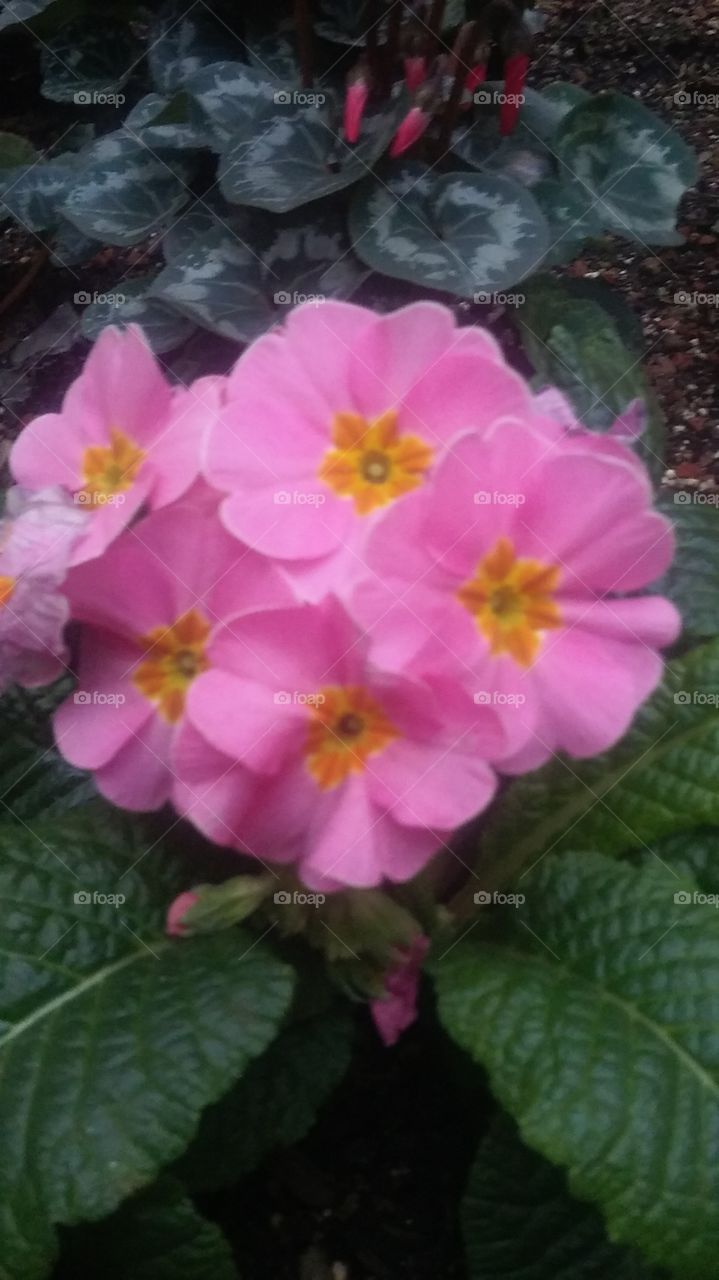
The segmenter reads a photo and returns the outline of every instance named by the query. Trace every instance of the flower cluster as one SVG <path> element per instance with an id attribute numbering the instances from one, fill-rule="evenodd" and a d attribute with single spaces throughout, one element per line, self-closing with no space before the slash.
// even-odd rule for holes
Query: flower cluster
<path id="1" fill-rule="evenodd" d="M 459 826 L 488 805 L 500 773 L 532 769 L 560 750 L 579 757 L 602 751 L 618 739 L 661 676 L 660 648 L 674 640 L 680 623 L 673 607 L 657 594 L 637 594 L 666 570 L 672 554 L 672 527 L 654 511 L 648 474 L 625 440 L 637 430 L 636 405 L 603 438 L 583 430 L 558 392 L 533 393 L 484 330 L 456 327 L 450 310 L 424 302 L 381 317 L 353 304 L 298 307 L 284 325 L 248 347 L 226 378 L 206 378 L 178 391 L 169 385 L 137 329 L 104 331 L 58 413 L 29 422 L 11 452 L 13 476 L 30 493 L 0 552 L 0 643 L 3 655 L 22 625 L 30 634 L 25 653 L 60 661 L 65 617 L 80 625 L 73 663 L 79 685 L 54 718 L 58 747 L 74 765 L 93 770 L 99 791 L 120 806 L 143 811 L 170 803 L 212 840 L 268 862 L 292 863 L 307 887 L 323 891 L 410 879 Z M 38 522 L 43 534 L 27 554 L 24 529 Z"/>

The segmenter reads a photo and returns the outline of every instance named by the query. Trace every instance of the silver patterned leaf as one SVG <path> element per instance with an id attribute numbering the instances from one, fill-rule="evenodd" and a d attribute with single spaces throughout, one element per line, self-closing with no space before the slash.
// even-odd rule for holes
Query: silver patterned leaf
<path id="1" fill-rule="evenodd" d="M 80 324 L 83 336 L 93 342 L 106 326 L 113 325 L 123 328 L 130 324 L 136 324 L 141 326 L 153 350 L 159 354 L 172 350 L 190 337 L 195 328 L 191 320 L 148 294 L 155 277 L 147 277 L 140 280 L 120 281 L 115 292 L 104 295 L 96 295 L 95 300 L 83 308 Z"/>
<path id="2" fill-rule="evenodd" d="M 190 173 L 188 166 L 175 155 L 155 152 L 137 140 L 117 132 L 103 137 L 84 154 L 84 162 L 62 208 L 63 214 L 82 232 L 111 244 L 132 245 L 165 226 L 186 202 L 189 194 L 187 183 Z"/>
<path id="3" fill-rule="evenodd" d="M 122 106 L 125 97 L 118 92 L 125 84 L 142 50 L 131 37 L 126 26 L 110 23 L 105 19 L 90 22 L 86 19 L 81 22 L 67 24 L 49 38 L 40 51 L 43 76 L 41 91 L 43 96 L 57 102 L 71 102 L 81 106 L 106 105 Z"/>
<path id="4" fill-rule="evenodd" d="M 225 227 L 219 226 L 174 255 L 152 285 L 150 295 L 168 304 L 203 327 L 221 335 L 238 341 L 249 342 L 267 329 L 275 320 L 274 308 L 264 289 L 263 268 L 258 255 Z"/>
<path id="5" fill-rule="evenodd" d="M 60 159 L 37 162 L 31 165 L 4 170 L 0 175 L 0 215 L 11 215 L 28 230 L 35 233 L 53 230 L 62 222 L 61 209 L 67 193 L 77 179 L 78 170 L 73 157 L 67 154 Z"/>

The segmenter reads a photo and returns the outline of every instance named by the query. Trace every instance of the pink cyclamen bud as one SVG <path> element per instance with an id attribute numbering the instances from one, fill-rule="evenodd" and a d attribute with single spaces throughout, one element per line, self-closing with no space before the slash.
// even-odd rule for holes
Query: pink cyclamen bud
<path id="1" fill-rule="evenodd" d="M 505 80 L 504 85 L 505 100 L 502 104 L 500 110 L 500 134 L 505 137 L 514 130 L 519 115 L 520 99 L 526 78 L 530 60 L 528 54 L 520 53 L 508 58 L 504 65 Z"/>
<path id="2" fill-rule="evenodd" d="M 169 907 L 166 919 L 166 933 L 172 937 L 182 937 L 187 935 L 189 931 L 188 927 L 183 924 L 184 915 L 199 901 L 198 895 L 191 891 L 184 891 L 174 900 Z"/>
<path id="3" fill-rule="evenodd" d="M 371 1014 L 377 1030 L 385 1045 L 389 1047 L 395 1044 L 403 1032 L 416 1021 L 417 1013 L 416 1005 L 422 966 L 430 945 L 429 938 L 419 933 L 408 948 L 402 949 L 399 954 L 398 963 L 386 974 L 384 994 L 370 1003 Z"/>
<path id="4" fill-rule="evenodd" d="M 347 86 L 344 108 L 344 133 L 346 141 L 353 145 L 358 141 L 360 133 L 363 116 L 369 96 L 369 85 L 363 74 Z"/>
<path id="5" fill-rule="evenodd" d="M 391 157 L 396 158 L 409 148 L 422 136 L 429 124 L 431 118 L 430 114 L 416 106 L 411 108 L 400 124 L 393 138 L 389 153 Z"/>
<path id="6" fill-rule="evenodd" d="M 405 82 L 409 91 L 413 93 L 423 84 L 427 77 L 428 69 L 428 64 L 426 56 L 416 55 L 412 55 L 404 58 Z"/>

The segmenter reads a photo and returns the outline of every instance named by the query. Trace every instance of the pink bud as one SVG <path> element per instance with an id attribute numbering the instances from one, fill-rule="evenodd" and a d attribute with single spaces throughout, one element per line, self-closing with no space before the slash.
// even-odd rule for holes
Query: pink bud
<path id="1" fill-rule="evenodd" d="M 402 1033 L 417 1019 L 416 1005 L 422 965 L 429 949 L 429 939 L 419 933 L 409 947 L 400 953 L 397 964 L 385 976 L 385 990 L 382 996 L 372 1001 L 370 1007 L 375 1025 L 385 1045 L 389 1047 L 396 1043 Z"/>
<path id="2" fill-rule="evenodd" d="M 528 55 L 520 53 L 507 58 L 504 67 L 505 80 L 504 85 L 505 100 L 500 107 L 500 134 L 505 137 L 514 130 L 519 115 L 520 99 L 525 82 L 530 61 Z"/>
<path id="3" fill-rule="evenodd" d="M 191 891 L 184 891 L 174 900 L 169 907 L 166 919 L 166 933 L 173 937 L 182 937 L 187 935 L 189 930 L 183 923 L 183 919 L 186 914 L 199 900 L 198 895 Z"/>
<path id="4" fill-rule="evenodd" d="M 413 94 L 426 79 L 428 70 L 427 61 L 426 57 L 418 55 L 412 55 L 404 58 L 405 81 L 408 89 Z"/>
<path id="5" fill-rule="evenodd" d="M 396 158 L 409 148 L 422 136 L 429 124 L 431 116 L 419 107 L 415 106 L 411 108 L 400 124 L 392 142 L 389 153 L 391 157 Z"/>
<path id="6" fill-rule="evenodd" d="M 360 134 L 363 115 L 365 110 L 369 95 L 369 86 L 365 78 L 361 77 L 348 85 L 346 92 L 344 108 L 344 133 L 346 141 L 351 144 L 355 144 L 358 140 Z"/>

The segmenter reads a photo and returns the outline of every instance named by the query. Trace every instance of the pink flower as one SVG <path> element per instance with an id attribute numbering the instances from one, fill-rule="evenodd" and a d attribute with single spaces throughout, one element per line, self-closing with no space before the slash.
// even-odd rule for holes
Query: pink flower
<path id="1" fill-rule="evenodd" d="M 429 939 L 419 933 L 409 948 L 401 952 L 398 964 L 386 974 L 384 995 L 370 1002 L 371 1014 L 380 1036 L 387 1047 L 393 1046 L 404 1032 L 413 1024 L 417 1016 L 416 1006 L 422 966 L 430 945 Z"/>
<path id="2" fill-rule="evenodd" d="M 168 909 L 166 921 L 166 934 L 173 937 L 182 937 L 187 935 L 189 931 L 188 927 L 182 923 L 185 915 L 199 900 L 198 895 L 191 891 L 185 891 L 175 898 Z"/>
<path id="3" fill-rule="evenodd" d="M 512 772 L 532 768 L 560 748 L 579 758 L 607 749 L 626 731 L 638 707 L 658 683 L 663 669 L 658 650 L 675 640 L 680 624 L 675 608 L 661 597 L 635 595 L 661 574 L 672 560 L 673 538 L 670 523 L 651 509 L 652 490 L 642 464 L 617 439 L 603 443 L 578 431 L 552 439 L 522 423 L 505 420 L 481 437 L 466 434 L 441 462 L 431 484 L 388 513 L 367 546 L 367 563 L 376 576 L 356 588 L 352 607 L 371 629 L 378 660 L 395 669 L 421 671 L 441 631 L 446 663 L 478 705 L 496 706 L 524 739 L 499 766 Z"/>
<path id="4" fill-rule="evenodd" d="M 12 448 L 10 463 L 15 478 L 30 489 L 59 484 L 91 515 L 84 537 L 77 544 L 74 555 L 75 564 L 98 555 L 138 513 L 141 507 L 160 508 L 178 497 L 188 488 L 198 471 L 200 445 L 207 417 L 211 417 L 215 402 L 210 379 L 201 380 L 198 395 L 191 389 L 173 393 L 137 326 L 131 326 L 123 332 L 113 328 L 104 329 L 87 358 L 81 374 L 69 387 L 60 413 L 44 414 L 27 424 Z M 203 413 L 197 413 L 199 395 Z"/>
<path id="5" fill-rule="evenodd" d="M 290 314 L 282 330 L 260 338 L 241 357 L 228 379 L 226 406 L 208 434 L 205 474 L 213 485 L 229 494 L 220 511 L 228 529 L 256 549 L 285 561 L 310 595 L 341 587 L 361 565 L 361 552 L 369 529 L 393 504 L 402 504 L 410 492 L 424 487 L 448 443 L 467 428 L 485 430 L 501 415 L 529 412 L 532 400 L 525 382 L 505 364 L 496 342 L 479 328 L 458 328 L 449 309 L 424 301 L 384 316 L 346 303 L 306 304 Z"/>
<path id="6" fill-rule="evenodd" d="M 175 804 L 212 840 L 239 848 L 265 861 L 293 861 L 306 885 L 328 892 L 345 885 L 374 887 L 384 879 L 402 881 L 414 876 L 455 827 L 484 808 L 492 796 L 496 780 L 486 760 L 507 750 L 495 710 L 469 706 L 450 680 L 430 675 L 422 682 L 383 673 L 374 666 L 366 640 L 337 601 L 327 597 L 321 604 L 243 614 L 216 632 L 208 646 L 208 668 L 188 691 L 186 722 L 176 744 L 174 767 L 187 788 L 176 787 Z"/>
<path id="7" fill-rule="evenodd" d="M 65 653 L 63 631 L 69 615 L 68 603 L 60 590 L 74 546 L 83 533 L 87 519 L 86 514 L 74 505 L 64 491 L 56 487 L 32 493 L 16 488 L 8 491 L 3 519 L 0 523 L 0 689 L 12 679 L 26 686 L 47 683 L 63 673 Z"/>
<path id="8" fill-rule="evenodd" d="M 208 667 L 208 647 L 214 630 L 229 616 L 241 610 L 287 603 L 291 595 L 275 568 L 225 533 L 207 496 L 197 491 L 191 504 L 179 503 L 151 515 L 121 535 L 100 559 L 87 562 L 71 571 L 66 588 L 74 618 L 83 622 L 78 668 L 78 690 L 57 710 L 54 729 L 60 751 L 77 767 L 93 770 L 99 790 L 118 805 L 135 810 L 159 808 L 172 794 L 171 749 L 183 719 L 187 693 L 197 675 Z"/>

